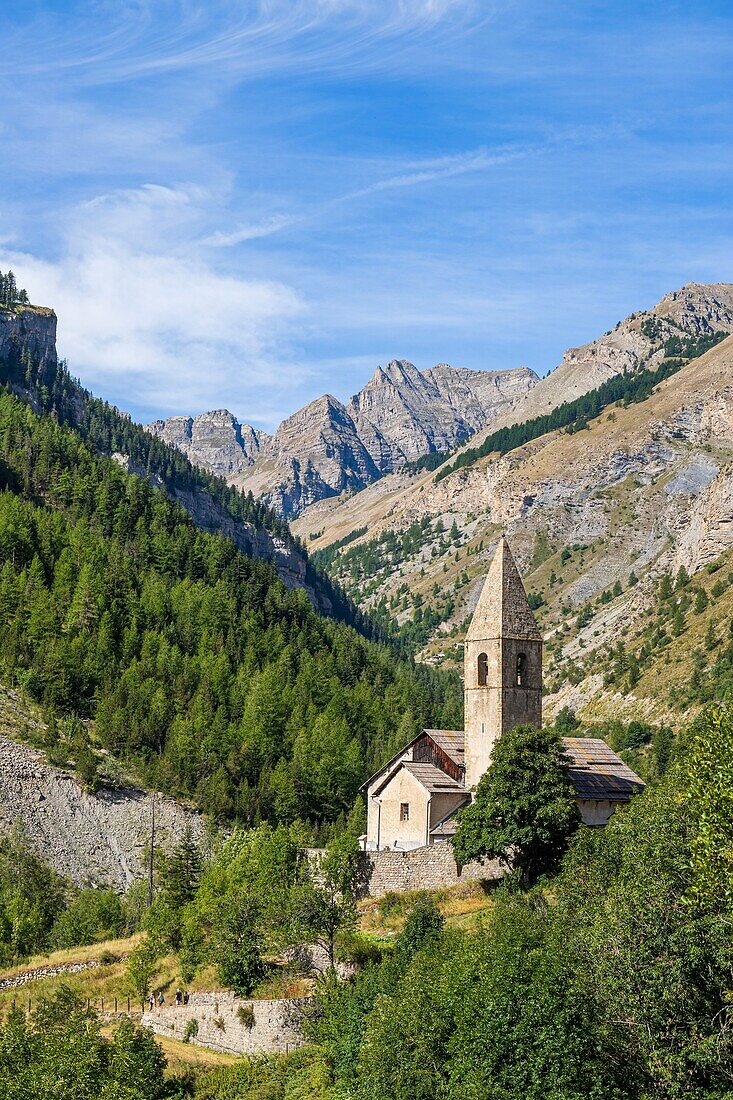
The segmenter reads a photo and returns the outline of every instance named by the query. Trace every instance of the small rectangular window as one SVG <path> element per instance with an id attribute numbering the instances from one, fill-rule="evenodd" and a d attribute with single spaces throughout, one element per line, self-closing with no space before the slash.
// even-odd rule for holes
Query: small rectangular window
<path id="1" fill-rule="evenodd" d="M 409 814 L 410 808 L 409 803 L 401 803 L 400 808 L 400 821 L 404 822 L 409 820 Z"/>

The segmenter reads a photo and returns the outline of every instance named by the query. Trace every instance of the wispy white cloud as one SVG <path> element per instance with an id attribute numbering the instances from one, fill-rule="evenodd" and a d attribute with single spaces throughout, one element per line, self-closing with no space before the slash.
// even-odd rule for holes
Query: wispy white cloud
<path id="1" fill-rule="evenodd" d="M 218 230 L 202 239 L 201 244 L 219 248 L 233 246 L 272 235 L 303 220 L 299 215 L 273 215 L 258 222 L 238 225 L 231 230 Z"/>
<path id="2" fill-rule="evenodd" d="M 484 0 L 214 0 L 204 5 L 190 5 L 177 0 L 139 0 L 91 9 L 83 5 L 84 20 L 52 18 L 47 11 L 27 32 L 9 29 L 0 52 L 0 75 L 46 76 L 61 75 L 82 84 L 106 84 L 211 66 L 253 77 L 291 69 L 341 69 L 345 64 L 375 69 L 392 63 L 397 52 L 438 29 L 445 36 L 459 35 L 489 17 L 498 5 Z"/>
<path id="3" fill-rule="evenodd" d="M 377 179 L 363 187 L 345 192 L 300 213 L 272 215 L 257 222 L 240 224 L 231 230 L 218 230 L 202 239 L 200 244 L 218 248 L 234 246 L 271 235 L 300 224 L 316 221 L 338 207 L 379 193 L 431 183 L 504 164 L 530 155 L 532 148 L 511 148 L 493 151 L 483 146 L 477 149 L 438 158 L 406 162 L 398 172 Z"/>
<path id="4" fill-rule="evenodd" d="M 0 268 L 12 267 L 37 301 L 53 304 L 59 317 L 59 349 L 87 385 L 127 407 L 183 413 L 225 404 L 259 423 L 276 419 L 277 393 L 303 378 L 304 371 L 286 364 L 292 323 L 304 313 L 305 305 L 298 292 L 280 281 L 240 277 L 216 272 L 191 250 L 175 252 L 165 242 L 196 216 L 199 192 L 150 186 L 100 197 L 69 212 L 65 220 L 65 248 L 58 259 L 51 260 L 0 247 Z"/>

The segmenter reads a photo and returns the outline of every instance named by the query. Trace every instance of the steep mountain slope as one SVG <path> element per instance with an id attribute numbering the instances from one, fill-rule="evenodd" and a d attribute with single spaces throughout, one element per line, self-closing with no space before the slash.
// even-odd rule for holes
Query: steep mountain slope
<path id="1" fill-rule="evenodd" d="M 714 562 L 733 545 L 733 338 L 728 337 L 660 384 L 646 401 L 609 407 L 585 430 L 548 433 L 500 457 L 487 455 L 437 481 L 430 472 L 407 486 L 396 484 L 385 500 L 383 483 L 355 497 L 326 518 L 325 508 L 298 521 L 328 529 L 318 542 L 337 536 L 344 545 L 324 555 L 335 575 L 368 605 L 397 613 L 432 660 L 453 649 L 500 530 L 508 533 L 547 637 L 551 682 L 563 687 L 557 706 L 572 696 L 578 705 L 598 707 L 604 692 L 602 675 L 598 670 L 581 691 L 576 689 L 592 651 L 605 655 L 622 631 L 635 631 L 656 605 L 658 580 L 666 571 L 675 576 L 682 565 L 692 575 Z"/>
<path id="2" fill-rule="evenodd" d="M 640 371 L 658 368 L 666 359 L 695 356 L 727 333 L 733 333 L 733 283 L 704 285 L 692 283 L 667 295 L 652 310 L 636 312 L 596 341 L 567 351 L 561 363 L 534 386 L 507 411 L 493 420 L 488 430 L 479 432 L 438 470 L 437 477 L 444 476 L 456 466 L 470 465 L 500 430 L 545 416 L 616 378 L 627 377 Z M 399 515 L 402 510 L 420 512 L 418 500 L 433 480 L 432 473 L 416 477 L 408 472 L 384 478 L 378 486 L 367 489 L 366 494 L 334 501 L 321 501 L 308 508 L 293 524 L 293 529 L 319 549 L 344 538 L 367 523 L 381 525 L 387 513 Z"/>
<path id="3" fill-rule="evenodd" d="M 0 309 L 0 384 L 25 398 L 36 410 L 51 414 L 80 433 L 94 451 L 115 459 L 124 470 L 144 476 L 187 510 L 200 530 L 227 535 L 246 554 L 273 563 L 286 586 L 304 589 L 317 609 L 353 623 L 370 634 L 372 627 L 325 575 L 314 568 L 289 526 L 266 505 L 235 488 L 222 479 L 192 465 L 191 461 L 176 447 L 154 437 L 113 406 L 95 398 L 80 386 L 58 361 L 55 347 L 56 315 L 48 308 L 17 304 L 13 309 Z"/>
<path id="4" fill-rule="evenodd" d="M 587 344 L 566 351 L 560 364 L 551 371 L 511 410 L 511 417 L 505 417 L 491 425 L 491 431 L 508 423 L 519 423 L 541 415 L 596 388 L 617 375 L 638 370 L 642 365 L 654 368 L 666 357 L 694 353 L 695 342 L 720 332 L 733 333 L 733 284 L 720 283 L 707 285 L 691 283 L 664 296 L 652 309 L 635 312 L 601 337 Z M 472 446 L 480 445 L 481 435 L 471 441 Z"/>
<path id="5" fill-rule="evenodd" d="M 202 414 L 194 419 L 177 417 L 149 425 L 149 431 L 180 447 L 194 461 L 269 502 L 281 515 L 296 515 L 313 502 L 345 492 L 353 492 L 423 456 L 445 452 L 514 407 L 538 380 L 528 368 L 494 372 L 457 369 L 441 364 L 423 373 L 406 361 L 393 361 L 386 368 L 378 367 L 369 383 L 345 405 L 326 394 L 284 420 L 272 438 L 241 424 L 226 411 Z"/>

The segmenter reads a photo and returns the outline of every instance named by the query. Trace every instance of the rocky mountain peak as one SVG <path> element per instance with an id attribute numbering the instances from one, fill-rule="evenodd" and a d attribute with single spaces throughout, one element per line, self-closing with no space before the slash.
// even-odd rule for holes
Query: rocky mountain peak
<path id="1" fill-rule="evenodd" d="M 447 363 L 423 372 L 407 360 L 394 359 L 385 366 L 377 366 L 368 384 L 345 404 L 330 394 L 321 395 L 283 421 L 272 438 L 241 424 L 226 410 L 217 410 L 192 419 L 176 417 L 150 425 L 150 429 L 182 448 L 199 463 L 262 496 L 285 515 L 294 515 L 317 500 L 362 487 L 428 453 L 448 450 L 505 411 L 538 381 L 528 368 L 490 372 L 452 368 Z"/>
<path id="2" fill-rule="evenodd" d="M 240 423 L 228 409 L 217 409 L 195 416 L 173 416 L 163 420 L 157 420 L 147 426 L 147 430 L 182 450 L 192 461 L 216 474 L 230 479 L 253 465 L 269 436 L 245 423 Z"/>

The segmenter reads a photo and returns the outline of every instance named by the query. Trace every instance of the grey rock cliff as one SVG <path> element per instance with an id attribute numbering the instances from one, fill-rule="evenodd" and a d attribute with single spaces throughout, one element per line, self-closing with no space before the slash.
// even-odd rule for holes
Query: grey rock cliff
<path id="1" fill-rule="evenodd" d="M 182 450 L 193 462 L 220 476 L 229 477 L 242 472 L 253 464 L 269 437 L 265 433 L 240 422 L 226 409 L 202 413 L 195 417 L 177 416 L 155 421 L 147 426 L 149 431 Z"/>
<path id="2" fill-rule="evenodd" d="M 150 425 L 148 429 L 180 447 L 194 461 L 263 497 L 282 514 L 293 517 L 318 500 L 361 489 L 382 477 L 429 453 L 448 450 L 513 407 L 537 382 L 537 376 L 527 368 L 491 372 L 457 369 L 441 364 L 423 373 L 407 361 L 395 361 L 377 369 L 368 384 L 344 405 L 329 394 L 320 397 L 286 419 L 271 438 L 240 424 L 227 412 L 205 413 L 195 418 L 176 417 Z M 250 433 L 244 445 L 236 436 L 246 429 Z"/>
<path id="3" fill-rule="evenodd" d="M 12 309 L 0 308 L 0 359 L 7 357 L 14 351 L 21 353 L 28 351 L 37 356 L 43 365 L 55 364 L 57 360 L 56 345 L 57 318 L 53 310 L 43 307 L 18 305 Z"/>

